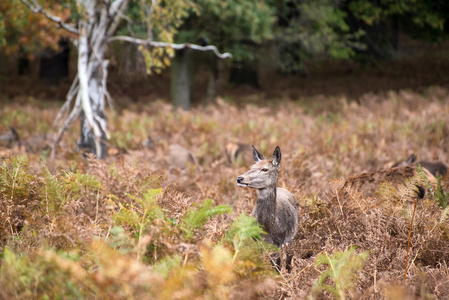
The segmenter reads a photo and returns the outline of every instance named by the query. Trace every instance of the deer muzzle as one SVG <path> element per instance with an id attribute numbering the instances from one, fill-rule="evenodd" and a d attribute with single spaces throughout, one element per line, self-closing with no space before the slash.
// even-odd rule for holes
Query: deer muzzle
<path id="1" fill-rule="evenodd" d="M 243 183 L 244 178 L 242 177 L 238 177 L 237 180 L 236 179 L 238 185 L 243 187 L 247 187 L 248 185 L 249 184 Z"/>

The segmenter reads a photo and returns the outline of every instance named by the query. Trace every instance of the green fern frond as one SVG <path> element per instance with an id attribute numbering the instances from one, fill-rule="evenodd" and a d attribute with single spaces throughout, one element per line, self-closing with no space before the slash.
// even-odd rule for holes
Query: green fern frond
<path id="1" fill-rule="evenodd" d="M 165 217 L 164 211 L 161 208 L 157 203 L 158 196 L 162 193 L 162 188 L 150 189 L 145 193 L 143 198 L 136 197 L 129 194 L 126 195 L 134 201 L 131 203 L 124 203 L 118 202 L 119 210 L 113 217 L 113 218 L 118 225 L 126 226 L 131 229 L 137 238 L 140 238 L 148 229 L 153 220 L 158 219 L 164 219 Z"/>
<path id="2" fill-rule="evenodd" d="M 436 176 L 437 182 L 436 187 L 434 188 L 427 178 L 423 169 L 421 165 L 419 163 L 417 166 L 417 176 L 419 176 L 424 182 L 426 186 L 427 190 L 430 194 L 430 198 L 434 201 L 442 208 L 446 208 L 448 205 L 448 201 L 449 195 L 443 191 L 441 180 L 441 176 Z"/>
<path id="3" fill-rule="evenodd" d="M 37 183 L 37 178 L 29 172 L 30 166 L 29 168 L 27 156 L 23 155 L 19 155 L 4 159 L 0 171 L 0 192 L 4 198 L 8 197 L 12 199 L 14 198 L 19 199 L 26 198 L 36 185 Z"/>
<path id="4" fill-rule="evenodd" d="M 158 198 L 162 193 L 162 188 L 158 188 L 154 189 L 149 189 L 143 194 L 143 198 L 137 197 L 130 194 L 125 194 L 129 197 L 137 204 L 139 205 L 142 212 L 145 216 L 152 220 L 157 218 L 162 220 L 164 217 L 164 212 L 160 207 L 157 202 Z"/>
<path id="5" fill-rule="evenodd" d="M 157 262 L 153 265 L 153 269 L 156 273 L 160 274 L 164 277 L 167 277 L 172 269 L 177 267 L 180 265 L 181 261 L 181 256 L 177 255 L 176 255 L 172 257 L 165 257 Z"/>
<path id="6" fill-rule="evenodd" d="M 75 192 L 76 192 L 80 191 L 82 187 L 89 187 L 95 190 L 97 190 L 101 188 L 101 182 L 92 175 L 88 173 L 83 174 L 80 170 L 75 171 L 77 172 L 65 172 L 63 176 L 64 176 L 64 181 L 68 184 L 70 189 Z"/>
<path id="7" fill-rule="evenodd" d="M 262 263 L 255 261 L 261 256 L 255 253 L 260 251 L 267 252 L 278 250 L 276 246 L 267 243 L 262 239 L 262 235 L 266 234 L 254 217 L 248 216 L 242 213 L 231 225 L 226 235 L 225 240 L 233 245 L 234 249 L 234 255 L 233 260 L 240 259 L 243 264 L 252 261 L 254 262 L 253 266 L 261 265 Z"/>
<path id="8" fill-rule="evenodd" d="M 240 241 L 252 240 L 255 239 L 260 240 L 262 235 L 262 234 L 266 234 L 257 222 L 254 217 L 248 216 L 242 213 L 231 225 L 226 237 L 227 241 L 234 241 L 236 238 Z"/>
<path id="9" fill-rule="evenodd" d="M 363 252 L 358 254 L 354 254 L 357 246 L 353 246 L 344 252 L 335 252 L 331 257 L 326 253 L 320 254 L 316 259 L 315 266 L 327 265 L 328 267 L 326 270 L 322 272 L 319 278 L 312 288 L 316 293 L 322 289 L 328 290 L 336 299 L 345 299 L 346 292 L 350 291 L 350 290 L 355 283 L 357 276 L 356 272 L 360 270 L 363 266 L 365 261 L 368 258 L 369 252 Z M 334 283 L 333 287 L 324 283 L 327 278 L 331 279 Z"/>
<path id="10" fill-rule="evenodd" d="M 121 252 L 126 253 L 132 252 L 134 246 L 132 242 L 132 238 L 126 233 L 123 227 L 119 226 L 115 226 L 110 229 L 110 234 L 106 240 L 110 247 L 114 249 L 119 249 Z"/>
<path id="11" fill-rule="evenodd" d="M 192 237 L 195 229 L 198 229 L 202 227 L 208 219 L 216 215 L 227 213 L 232 213 L 232 208 L 228 205 L 214 206 L 214 201 L 211 199 L 207 199 L 198 206 L 190 210 L 185 217 L 181 222 L 181 227 L 185 232 L 188 239 Z"/>

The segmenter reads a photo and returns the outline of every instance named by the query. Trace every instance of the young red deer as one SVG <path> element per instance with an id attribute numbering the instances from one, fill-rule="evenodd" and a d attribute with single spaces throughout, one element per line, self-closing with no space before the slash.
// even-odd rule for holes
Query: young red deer
<path id="1" fill-rule="evenodd" d="M 21 139 L 17 131 L 14 127 L 10 126 L 10 130 L 4 134 L 0 136 L 0 147 L 4 141 L 7 143 L 9 148 L 16 148 L 16 150 L 20 150 L 25 151 L 28 153 L 37 153 L 50 148 L 54 140 L 54 136 L 50 134 L 42 134 L 34 135 L 25 139 Z"/>
<path id="2" fill-rule="evenodd" d="M 231 142 L 226 145 L 225 150 L 226 156 L 229 164 L 233 164 L 237 163 L 240 164 L 244 164 L 246 161 L 248 164 L 251 159 L 249 152 L 252 149 L 249 145 L 241 143 L 235 143 Z"/>
<path id="3" fill-rule="evenodd" d="M 257 221 L 268 235 L 264 236 L 264 240 L 277 246 L 281 247 L 290 242 L 294 237 L 298 229 L 299 215 L 299 204 L 293 194 L 283 188 L 277 188 L 278 177 L 281 160 L 281 152 L 279 147 L 277 146 L 273 154 L 273 160 L 268 160 L 252 145 L 253 156 L 256 163 L 250 167 L 250 170 L 237 178 L 237 184 L 242 187 L 254 188 L 258 190 L 258 195 L 255 206 L 251 214 Z M 292 255 L 287 255 L 286 267 L 290 271 L 291 267 Z M 280 267 L 280 256 L 274 258 L 274 265 L 279 272 Z"/>
<path id="4" fill-rule="evenodd" d="M 421 161 L 417 162 L 417 156 L 413 154 L 406 159 L 406 160 L 393 164 L 391 168 L 406 166 L 411 165 L 415 165 L 419 164 L 424 168 L 428 170 L 432 175 L 436 177 L 439 176 L 444 177 L 448 174 L 448 170 L 447 166 L 443 163 L 439 161 Z"/>
<path id="5" fill-rule="evenodd" d="M 16 144 L 18 144 L 20 147 L 20 138 L 17 131 L 16 131 L 14 127 L 10 126 L 9 129 L 9 131 L 0 136 L 0 142 L 4 142 L 3 141 L 7 143 L 9 148 L 11 148 Z"/>

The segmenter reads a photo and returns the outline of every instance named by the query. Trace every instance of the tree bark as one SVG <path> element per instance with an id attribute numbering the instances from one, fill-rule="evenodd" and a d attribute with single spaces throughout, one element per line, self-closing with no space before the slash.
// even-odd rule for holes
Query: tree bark
<path id="1" fill-rule="evenodd" d="M 221 71 L 221 60 L 219 60 L 215 55 L 213 56 L 212 57 L 212 61 L 210 65 L 210 69 L 208 81 L 207 94 L 207 99 L 208 103 L 215 103 L 216 98 L 218 94 L 218 90 L 219 86 Z"/>
<path id="2" fill-rule="evenodd" d="M 81 112 L 80 119 L 80 137 L 78 141 L 77 147 L 78 151 L 82 151 L 83 155 L 86 155 L 87 153 L 96 154 L 96 157 L 100 159 L 107 156 L 106 136 L 103 130 L 101 134 L 99 146 L 99 152 L 97 149 L 97 140 L 93 132 L 89 126 L 88 126 L 86 121 L 84 112 Z"/>
<path id="3" fill-rule="evenodd" d="M 81 106 L 82 110 L 80 113 L 81 126 L 80 137 L 78 141 L 78 150 L 89 153 L 95 154 L 97 159 L 101 159 L 107 156 L 107 148 L 106 144 L 107 136 L 107 122 L 105 114 L 105 97 L 107 94 L 107 74 L 108 62 L 105 58 L 108 47 L 108 38 L 115 33 L 121 15 L 128 5 L 128 0 L 115 0 L 108 4 L 99 5 L 92 1 L 86 3 L 86 14 L 87 18 L 79 22 L 78 51 L 78 79 L 79 84 L 78 93 L 81 99 Z"/>
<path id="4" fill-rule="evenodd" d="M 192 76 L 191 51 L 189 48 L 175 51 L 175 56 L 172 62 L 171 71 L 171 96 L 172 102 L 175 107 L 179 107 L 185 110 L 189 110 L 190 108 L 192 96 Z"/>
<path id="5" fill-rule="evenodd" d="M 89 23 L 80 22 L 79 44 L 78 55 L 78 66 L 79 92 L 81 95 L 82 113 L 80 138 L 78 142 L 78 149 L 90 153 L 95 154 L 98 159 L 102 159 L 106 156 L 105 141 L 106 120 L 104 112 L 104 92 L 106 88 L 103 84 L 103 65 L 107 66 L 104 62 L 104 56 L 107 49 L 107 46 L 104 38 L 106 34 L 106 26 L 104 26 L 109 20 L 101 19 L 97 24 L 93 23 L 91 19 Z M 105 15 L 100 13 L 102 17 Z M 91 145 L 95 145 L 94 149 Z"/>

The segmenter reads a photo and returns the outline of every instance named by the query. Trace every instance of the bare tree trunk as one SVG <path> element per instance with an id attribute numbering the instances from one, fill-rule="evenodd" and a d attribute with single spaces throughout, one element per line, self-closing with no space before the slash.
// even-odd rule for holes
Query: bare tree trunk
<path id="1" fill-rule="evenodd" d="M 106 46 L 99 47 L 93 56 L 94 45 L 92 39 L 97 33 L 93 30 L 93 26 L 80 22 L 79 53 L 78 62 L 79 92 L 81 95 L 82 108 L 81 129 L 80 138 L 78 142 L 78 149 L 82 150 L 89 153 L 96 154 L 97 158 L 104 158 L 101 148 L 101 141 L 104 130 L 101 129 L 101 125 L 107 121 L 101 117 L 105 115 L 102 109 L 104 106 L 104 96 L 102 93 L 101 81 L 98 80 L 99 68 L 103 59 Z M 89 33 L 87 29 L 91 29 Z"/>
<path id="2" fill-rule="evenodd" d="M 91 1 L 85 2 L 85 18 L 79 22 L 78 37 L 78 74 L 69 93 L 66 107 L 70 106 L 71 99 L 77 98 L 72 112 L 58 133 L 58 137 L 53 147 L 53 157 L 55 146 L 59 141 L 63 132 L 71 121 L 80 115 L 81 126 L 80 135 L 77 148 L 85 153 L 94 153 L 99 160 L 107 156 L 107 149 L 106 142 L 108 134 L 107 129 L 107 122 L 105 114 L 105 96 L 107 96 L 107 72 L 108 62 L 105 58 L 108 47 L 108 38 L 114 34 L 121 16 L 119 11 L 125 11 L 129 0 L 117 0 L 108 4 L 97 5 L 95 1 Z"/>
<path id="3" fill-rule="evenodd" d="M 173 103 L 175 107 L 179 107 L 185 110 L 189 110 L 191 102 L 192 96 L 192 77 L 191 56 L 190 49 L 183 49 L 175 51 L 175 56 L 172 63 L 171 76 L 171 98 Z"/>
<path id="4" fill-rule="evenodd" d="M 80 119 L 80 137 L 78 141 L 77 148 L 80 151 L 84 153 L 89 153 L 96 154 L 99 159 L 107 156 L 106 136 L 103 130 L 102 133 L 100 140 L 100 152 L 98 156 L 97 154 L 96 143 L 96 138 L 93 132 L 87 124 L 84 112 L 81 112 Z"/>
<path id="5" fill-rule="evenodd" d="M 218 94 L 218 90 L 220 81 L 221 69 L 221 60 L 219 59 L 214 55 L 212 57 L 212 61 L 210 65 L 210 69 L 209 74 L 207 92 L 207 101 L 210 103 L 215 103 L 216 98 Z"/>
<path id="6" fill-rule="evenodd" d="M 80 91 L 82 99 L 83 114 L 82 112 L 80 138 L 78 142 L 78 149 L 89 153 L 96 154 L 97 158 L 101 159 L 105 157 L 107 153 L 105 142 L 106 138 L 105 129 L 106 131 L 106 120 L 104 111 L 105 105 L 104 93 L 106 89 L 104 77 L 108 74 L 103 67 L 107 67 L 107 62 L 104 61 L 104 56 L 107 49 L 105 42 L 95 47 L 97 41 L 92 40 L 97 36 L 104 36 L 105 32 L 97 32 L 102 29 L 100 25 L 90 32 L 86 37 L 80 36 L 78 67 L 80 82 Z"/>

